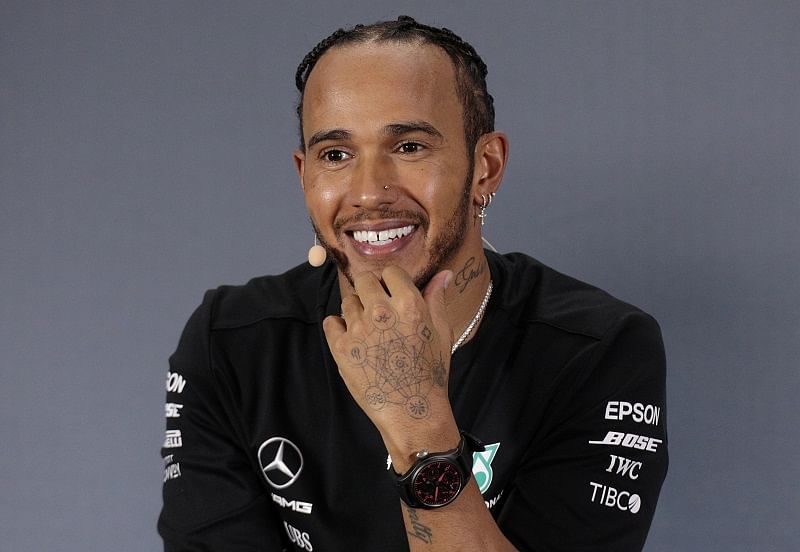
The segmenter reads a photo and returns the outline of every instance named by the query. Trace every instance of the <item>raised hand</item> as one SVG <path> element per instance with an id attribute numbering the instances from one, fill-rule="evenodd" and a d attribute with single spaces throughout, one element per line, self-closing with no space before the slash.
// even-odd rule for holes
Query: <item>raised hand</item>
<path id="1" fill-rule="evenodd" d="M 399 267 L 387 267 L 382 273 L 382 281 L 369 271 L 354 277 L 355 294 L 342 298 L 342 317 L 328 317 L 324 322 L 325 335 L 340 372 L 352 396 L 380 431 L 390 452 L 404 457 L 422 449 L 442 450 L 456 445 L 459 439 L 447 393 L 452 333 L 446 318 L 444 291 L 452 276 L 450 271 L 440 272 L 431 280 L 422 293 L 416 288 L 410 276 Z M 401 468 L 405 462 L 397 457 L 396 468 Z"/>

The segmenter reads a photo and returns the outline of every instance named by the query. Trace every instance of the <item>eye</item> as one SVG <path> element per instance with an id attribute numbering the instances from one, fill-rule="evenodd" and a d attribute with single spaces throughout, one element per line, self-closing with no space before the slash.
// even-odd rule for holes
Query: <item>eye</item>
<path id="1" fill-rule="evenodd" d="M 322 160 L 328 163 L 337 163 L 341 162 L 345 160 L 347 156 L 346 152 L 338 149 L 329 149 L 322 152 L 320 156 Z"/>
<path id="2" fill-rule="evenodd" d="M 424 147 L 422 144 L 415 142 L 403 142 L 398 148 L 401 153 L 409 154 L 418 153 L 424 149 Z"/>

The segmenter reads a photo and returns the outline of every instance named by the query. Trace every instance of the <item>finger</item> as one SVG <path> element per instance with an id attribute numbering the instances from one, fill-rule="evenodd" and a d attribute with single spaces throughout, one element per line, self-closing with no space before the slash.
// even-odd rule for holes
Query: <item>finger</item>
<path id="1" fill-rule="evenodd" d="M 393 298 L 406 296 L 413 297 L 418 297 L 419 293 L 411 277 L 406 271 L 399 267 L 395 266 L 389 266 L 384 269 L 382 273 L 382 279 L 389 293 Z"/>
<path id="2" fill-rule="evenodd" d="M 345 295 L 342 301 L 341 308 L 342 316 L 345 320 L 345 324 L 348 320 L 353 321 L 358 319 L 363 312 L 364 308 L 359 297 L 355 294 Z"/>
<path id="3" fill-rule="evenodd" d="M 329 347 L 333 352 L 334 348 L 334 344 L 346 333 L 346 327 L 345 322 L 341 317 L 333 316 L 327 316 L 323 321 L 323 328 Z"/>
<path id="4" fill-rule="evenodd" d="M 445 270 L 436 274 L 429 282 L 422 293 L 424 300 L 428 307 L 433 324 L 438 328 L 447 328 L 447 333 L 443 335 L 450 337 L 452 343 L 452 331 L 449 327 L 447 319 L 447 308 L 445 296 L 445 291 L 452 280 L 453 276 L 453 272 L 449 270 Z"/>
<path id="5" fill-rule="evenodd" d="M 371 272 L 368 271 L 357 274 L 353 280 L 355 290 L 363 306 L 378 300 L 387 298 L 387 294 L 378 278 Z"/>

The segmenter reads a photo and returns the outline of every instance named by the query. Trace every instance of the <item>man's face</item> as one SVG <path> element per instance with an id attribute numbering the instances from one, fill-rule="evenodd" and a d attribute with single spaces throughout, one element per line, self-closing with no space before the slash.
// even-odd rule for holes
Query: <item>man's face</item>
<path id="1" fill-rule="evenodd" d="M 306 153 L 295 153 L 309 213 L 321 242 L 334 257 L 343 273 L 352 282 L 352 275 L 367 270 L 378 273 L 390 263 L 404 268 L 421 288 L 439 270 L 449 267 L 467 234 L 478 231 L 468 224 L 472 168 L 465 143 L 461 102 L 456 94 L 454 70 L 449 57 L 436 46 L 381 42 L 334 47 L 321 57 L 309 77 L 304 94 L 303 125 Z"/>

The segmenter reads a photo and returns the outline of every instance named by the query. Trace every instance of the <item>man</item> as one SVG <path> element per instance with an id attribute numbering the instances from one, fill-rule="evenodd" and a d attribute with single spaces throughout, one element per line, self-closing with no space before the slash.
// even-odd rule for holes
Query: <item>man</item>
<path id="1" fill-rule="evenodd" d="M 641 550 L 667 468 L 663 349 L 657 324 L 641 311 L 519 254 L 500 256 L 482 248 L 481 226 L 502 178 L 508 151 L 507 137 L 493 129 L 494 110 L 485 83 L 486 68 L 474 49 L 451 32 L 405 18 L 336 32 L 313 49 L 297 69 L 301 145 L 294 157 L 312 224 L 332 262 L 209 292 L 185 329 L 167 377 L 164 507 L 158 524 L 167 550 L 458 550 Z"/>

